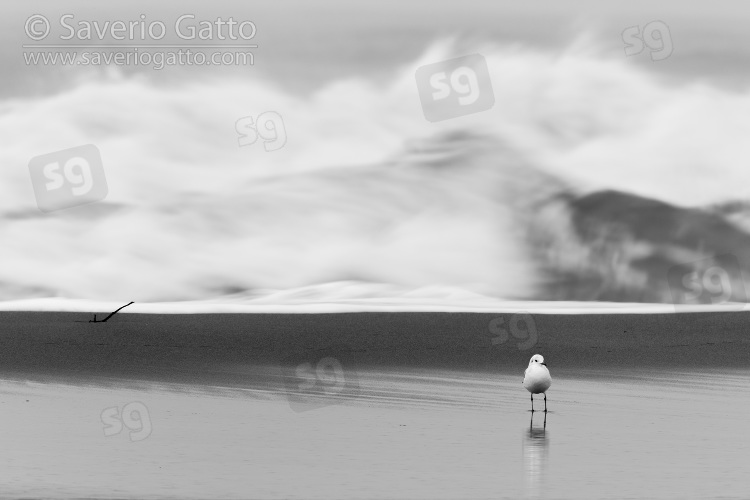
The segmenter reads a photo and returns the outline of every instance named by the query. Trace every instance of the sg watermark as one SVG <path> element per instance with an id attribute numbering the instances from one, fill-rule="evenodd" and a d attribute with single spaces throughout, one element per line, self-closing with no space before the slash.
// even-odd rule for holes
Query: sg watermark
<path id="1" fill-rule="evenodd" d="M 277 150 L 281 148 L 286 144 L 287 138 L 286 130 L 284 124 L 283 119 L 279 113 L 272 111 L 267 111 L 258 115 L 256 120 L 251 116 L 240 118 L 235 124 L 235 129 L 239 136 L 238 143 L 240 147 L 254 145 L 260 137 L 263 141 L 264 150 L 268 152 Z"/>
<path id="2" fill-rule="evenodd" d="M 122 407 L 122 411 L 116 406 L 104 409 L 101 414 L 101 421 L 104 426 L 104 436 L 109 437 L 114 436 L 119 434 L 127 428 L 130 441 L 135 442 L 144 440 L 151 435 L 152 429 L 151 421 L 147 407 L 142 402 L 131 402 L 126 404 Z"/>
<path id="3" fill-rule="evenodd" d="M 625 29 L 622 34 L 623 42 L 626 44 L 625 51 L 626 56 L 632 56 L 642 53 L 645 48 L 648 48 L 652 61 L 659 61 L 665 59 L 671 55 L 673 50 L 672 38 L 668 27 L 663 21 L 652 21 L 644 26 L 642 30 L 639 26 L 632 26 Z"/>
<path id="4" fill-rule="evenodd" d="M 676 309 L 679 313 L 680 306 L 702 304 L 724 305 L 723 309 L 742 310 L 746 307 L 747 298 L 741 266 L 737 257 L 731 254 L 722 254 L 690 263 L 674 266 L 669 269 L 667 275 L 669 286 Z"/>
<path id="5" fill-rule="evenodd" d="M 315 355 L 305 358 L 290 358 L 284 363 L 285 367 L 283 376 L 290 408 L 297 412 L 303 412 L 341 403 L 347 399 L 354 398 L 359 395 L 359 386 L 358 377 L 351 359 L 340 351 L 328 350 L 323 352 L 317 350 Z"/>
<path id="6" fill-rule="evenodd" d="M 96 146 L 89 144 L 45 154 L 32 158 L 28 165 L 38 207 L 41 211 L 45 213 L 86 204 L 102 200 L 108 195 L 108 189 L 100 153 Z"/>
<path id="7" fill-rule="evenodd" d="M 425 118 L 431 122 L 435 122 L 458 117 L 487 110 L 493 107 L 495 100 L 488 67 L 485 58 L 479 54 L 472 54 L 419 67 L 415 74 L 417 87 Z"/>
<path id="8" fill-rule="evenodd" d="M 516 346 L 519 350 L 527 350 L 536 345 L 538 341 L 538 330 L 534 319 L 532 315 L 526 312 L 518 312 L 508 316 L 507 321 L 505 316 L 500 316 L 491 320 L 488 327 L 489 332 L 493 334 L 491 341 L 492 345 L 500 346 L 505 344 L 512 338 L 519 342 L 515 342 Z"/>

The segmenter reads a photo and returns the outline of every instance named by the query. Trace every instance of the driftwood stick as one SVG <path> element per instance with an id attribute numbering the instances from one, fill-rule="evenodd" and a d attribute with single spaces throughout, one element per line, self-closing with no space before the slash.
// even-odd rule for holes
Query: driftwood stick
<path id="1" fill-rule="evenodd" d="M 124 308 L 134 303 L 133 301 L 132 301 L 127 304 L 119 308 L 111 313 L 105 318 L 102 320 L 97 320 L 96 315 L 95 313 L 94 318 L 93 320 L 89 320 L 90 323 L 105 322 L 113 316 L 118 312 Z"/>

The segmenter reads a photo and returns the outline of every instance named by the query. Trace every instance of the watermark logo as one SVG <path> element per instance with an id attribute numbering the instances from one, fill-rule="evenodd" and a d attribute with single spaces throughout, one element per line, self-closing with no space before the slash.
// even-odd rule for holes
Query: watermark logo
<path id="1" fill-rule="evenodd" d="M 353 363 L 339 352 L 329 351 L 323 352 L 317 351 L 315 355 L 307 358 L 289 358 L 284 364 L 284 378 L 288 401 L 291 409 L 297 412 L 303 412 L 341 403 L 347 399 L 356 398 L 359 394 L 359 388 L 358 377 L 353 367 Z"/>
<path id="2" fill-rule="evenodd" d="M 149 437 L 152 431 L 151 421 L 147 407 L 142 402 L 131 402 L 124 405 L 121 413 L 117 406 L 104 409 L 101 414 L 101 421 L 104 426 L 104 436 L 109 437 L 120 434 L 125 427 L 129 430 L 129 438 L 131 442 L 141 441 Z"/>
<path id="3" fill-rule="evenodd" d="M 485 58 L 478 53 L 418 67 L 415 75 L 417 86 L 425 118 L 431 122 L 435 122 L 458 117 L 487 110 L 493 107 L 495 100 L 488 68 Z"/>
<path id="4" fill-rule="evenodd" d="M 235 128 L 239 136 L 238 143 L 240 147 L 252 145 L 256 143 L 259 137 L 263 140 L 264 149 L 268 152 L 277 150 L 281 148 L 286 144 L 287 136 L 284 124 L 283 119 L 279 113 L 272 111 L 267 111 L 258 115 L 257 120 L 250 116 L 241 118 L 235 123 Z"/>
<path id="5" fill-rule="evenodd" d="M 535 321 L 532 315 L 526 312 L 518 312 L 511 315 L 506 323 L 506 317 L 502 316 L 497 317 L 491 320 L 488 328 L 490 333 L 494 335 L 491 341 L 492 345 L 503 345 L 507 343 L 511 337 L 519 341 L 515 343 L 519 350 L 526 350 L 536 345 L 538 341 L 538 332 Z"/>
<path id="6" fill-rule="evenodd" d="M 673 50 L 673 46 L 670 32 L 668 27 L 663 21 L 652 21 L 644 26 L 642 32 L 639 26 L 632 26 L 625 29 L 622 34 L 623 42 L 626 44 L 625 51 L 626 56 L 632 56 L 642 53 L 645 47 L 649 49 L 652 61 L 659 61 L 665 59 L 671 55 Z"/>
<path id="7" fill-rule="evenodd" d="M 108 189 L 100 153 L 96 146 L 89 144 L 42 155 L 32 158 L 29 163 L 29 168 L 33 187 L 39 209 L 46 213 L 61 209 L 82 205 L 102 200 L 108 195 Z"/>
<path id="8" fill-rule="evenodd" d="M 733 254 L 722 254 L 694 262 L 671 267 L 668 271 L 668 281 L 673 300 L 678 311 L 680 305 L 690 305 L 703 304 L 724 305 L 733 310 L 743 310 L 747 301 L 747 297 L 739 261 Z"/>

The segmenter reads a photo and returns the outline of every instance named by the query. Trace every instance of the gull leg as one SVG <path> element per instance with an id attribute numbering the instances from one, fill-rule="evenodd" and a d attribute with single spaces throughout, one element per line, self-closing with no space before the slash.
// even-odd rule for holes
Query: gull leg
<path id="1" fill-rule="evenodd" d="M 544 393 L 544 399 L 545 407 L 544 411 L 546 414 L 547 410 L 547 406 L 546 404 L 547 402 L 546 397 L 546 393 Z"/>
<path id="2" fill-rule="evenodd" d="M 533 403 L 534 402 L 533 397 L 533 392 L 530 396 L 531 398 L 531 402 L 532 410 L 530 411 L 534 412 L 534 408 Z"/>

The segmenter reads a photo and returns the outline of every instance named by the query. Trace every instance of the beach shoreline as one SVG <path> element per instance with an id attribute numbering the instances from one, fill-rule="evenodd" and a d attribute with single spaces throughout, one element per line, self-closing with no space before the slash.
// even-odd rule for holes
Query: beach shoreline
<path id="1" fill-rule="evenodd" d="M 87 313 L 0 313 L 0 404 L 3 409 L 3 458 L 10 482 L 0 487 L 2 497 L 97 498 L 105 496 L 181 498 L 518 498 L 522 496 L 566 498 L 679 498 L 698 492 L 701 497 L 741 498 L 746 475 L 743 447 L 750 375 L 745 366 L 749 345 L 744 333 L 745 313 L 699 314 L 687 318 L 674 315 L 534 315 L 536 342 L 511 336 L 513 317 L 494 314 L 416 313 L 177 315 L 117 314 L 105 323 L 90 323 Z M 549 414 L 530 411 L 529 393 L 520 384 L 529 356 L 543 352 L 554 381 L 548 395 Z M 634 451 L 649 450 L 636 460 L 626 460 Z"/>
<path id="2" fill-rule="evenodd" d="M 87 323 L 92 315 L 76 313 L 26 312 L 0 312 L 0 376 L 17 379 L 58 380 L 64 377 L 92 383 L 109 379 L 242 387 L 264 387 L 269 366 L 293 366 L 331 356 L 352 368 L 364 370 L 430 370 L 485 373 L 515 373 L 523 370 L 532 354 L 542 353 L 557 373 L 576 376 L 605 368 L 713 370 L 746 368 L 750 352 L 750 336 L 745 331 L 747 312 L 637 315 L 534 315 L 533 338 L 514 332 L 498 334 L 497 324 L 510 328 L 514 317 L 508 314 L 443 313 L 242 314 L 198 314 L 192 315 L 118 314 L 105 323 Z"/>

